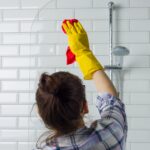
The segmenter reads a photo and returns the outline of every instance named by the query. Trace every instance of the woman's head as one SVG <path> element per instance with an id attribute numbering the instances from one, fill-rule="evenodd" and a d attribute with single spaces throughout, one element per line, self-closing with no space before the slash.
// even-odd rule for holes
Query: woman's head
<path id="1" fill-rule="evenodd" d="M 40 115 L 46 127 L 54 129 L 56 131 L 61 134 L 65 134 L 70 132 L 78 128 L 78 126 L 82 119 L 82 116 L 83 110 L 85 106 L 86 101 L 85 94 L 85 89 L 82 83 L 81 79 L 80 79 L 76 76 L 70 73 L 66 72 L 57 72 L 50 75 L 44 73 L 41 75 L 36 94 L 36 100 L 38 108 L 39 115 Z M 88 111 L 84 113 L 86 113 L 89 111 L 87 110 Z"/>

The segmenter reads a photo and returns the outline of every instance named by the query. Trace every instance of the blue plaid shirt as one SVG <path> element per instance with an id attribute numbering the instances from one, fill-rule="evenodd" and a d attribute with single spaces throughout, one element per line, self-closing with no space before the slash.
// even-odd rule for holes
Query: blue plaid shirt
<path id="1" fill-rule="evenodd" d="M 121 100 L 116 97 L 111 95 L 112 94 L 105 93 L 103 94 L 99 94 L 97 98 L 97 103 L 96 105 L 100 114 L 100 119 L 97 120 L 92 123 L 90 127 L 88 127 L 84 126 L 84 127 L 79 129 L 74 132 L 59 137 L 53 141 L 52 140 L 49 146 L 45 144 L 43 147 L 43 150 L 125 150 L 126 141 L 127 135 L 127 131 L 128 127 L 127 124 L 127 120 L 125 110 L 125 106 Z"/>

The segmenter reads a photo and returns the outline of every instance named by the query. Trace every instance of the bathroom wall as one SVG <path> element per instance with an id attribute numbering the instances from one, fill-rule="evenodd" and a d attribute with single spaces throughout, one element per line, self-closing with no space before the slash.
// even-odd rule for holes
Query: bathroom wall
<path id="1" fill-rule="evenodd" d="M 91 48 L 101 62 L 101 63 L 105 65 L 109 63 L 109 40 L 108 11 L 107 4 L 110 0 L 53 0 L 51 3 L 46 0 L 0 0 L 0 149 L 5 150 L 27 150 L 31 149 L 29 145 L 37 138 L 41 129 L 43 128 L 41 124 L 37 124 L 34 117 L 31 124 L 29 116 L 32 104 L 34 103 L 34 93 L 40 72 L 47 71 L 50 73 L 60 70 L 66 70 L 83 77 L 77 67 L 77 64 L 67 66 L 65 62 L 65 51 L 67 44 L 67 39 L 61 31 L 60 25 L 64 18 L 76 18 L 80 20 L 88 32 Z M 150 145 L 150 0 L 113 0 L 116 5 L 114 12 L 114 45 L 122 45 L 128 47 L 130 50 L 130 55 L 124 57 L 123 84 L 123 100 L 126 106 L 129 128 L 127 144 L 127 150 L 134 150 L 149 149 Z M 98 118 L 98 113 L 94 105 L 96 92 L 94 87 L 91 81 L 84 81 L 86 86 L 87 99 L 89 103 L 91 117 Z M 40 8 L 45 4 L 42 10 Z"/>

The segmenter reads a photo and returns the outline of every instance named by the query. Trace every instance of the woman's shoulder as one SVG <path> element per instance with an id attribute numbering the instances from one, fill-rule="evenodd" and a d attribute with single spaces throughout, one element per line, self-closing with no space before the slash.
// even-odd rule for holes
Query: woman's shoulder
<path id="1" fill-rule="evenodd" d="M 46 130 L 48 131 L 44 131 L 38 139 L 36 143 L 36 147 L 35 145 L 34 148 L 31 150 L 55 150 L 55 147 L 54 146 L 56 141 L 53 139 L 56 139 L 52 137 L 54 137 L 54 132 L 50 130 Z"/>

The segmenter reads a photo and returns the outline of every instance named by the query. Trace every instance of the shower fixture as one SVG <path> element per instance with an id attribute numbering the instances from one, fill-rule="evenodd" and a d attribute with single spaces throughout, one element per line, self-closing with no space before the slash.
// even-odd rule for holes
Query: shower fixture
<path id="1" fill-rule="evenodd" d="M 129 54 L 129 50 L 125 47 L 121 46 L 115 46 L 117 47 L 113 48 L 112 53 L 113 54 L 117 56 L 124 56 Z"/>
<path id="2" fill-rule="evenodd" d="M 104 66 L 104 68 L 110 71 L 110 79 L 114 78 L 112 76 L 112 70 L 116 69 L 121 70 L 122 68 L 121 61 L 123 60 L 123 56 L 127 55 L 129 54 L 129 50 L 125 47 L 121 46 L 117 46 L 113 48 L 113 22 L 112 24 L 113 20 L 113 12 L 114 4 L 113 2 L 109 2 L 108 4 L 109 12 L 109 58 L 110 60 L 109 65 Z M 120 57 L 119 61 L 121 62 L 116 65 L 113 65 L 113 55 L 118 56 L 116 57 Z"/>

